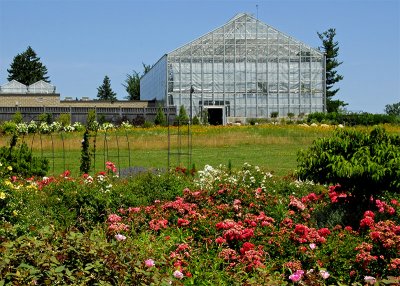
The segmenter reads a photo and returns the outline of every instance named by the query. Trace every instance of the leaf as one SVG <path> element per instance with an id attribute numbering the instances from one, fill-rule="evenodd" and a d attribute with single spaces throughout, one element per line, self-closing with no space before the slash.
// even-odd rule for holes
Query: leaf
<path id="1" fill-rule="evenodd" d="M 56 274 L 57 273 L 58 273 L 62 272 L 65 268 L 65 266 L 63 265 L 60 266 L 55 269 Z"/>

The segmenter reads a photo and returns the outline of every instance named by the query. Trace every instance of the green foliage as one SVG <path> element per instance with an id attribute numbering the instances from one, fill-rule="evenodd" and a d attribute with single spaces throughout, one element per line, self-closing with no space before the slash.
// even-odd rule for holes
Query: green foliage
<path id="1" fill-rule="evenodd" d="M 86 129 L 83 135 L 82 146 L 81 155 L 81 159 L 80 172 L 83 174 L 88 174 L 91 166 L 91 157 L 89 147 L 89 131 L 90 130 Z"/>
<path id="2" fill-rule="evenodd" d="M 338 74 L 336 68 L 343 63 L 337 60 L 339 49 L 338 42 L 333 39 L 336 35 L 336 30 L 333 28 L 331 28 L 326 31 L 322 33 L 317 33 L 319 38 L 322 42 L 322 46 L 320 49 L 325 53 L 326 57 L 326 106 L 328 112 L 339 112 L 340 107 L 348 105 L 342 101 L 332 99 L 336 94 L 339 90 L 339 88 L 333 89 L 334 84 L 338 82 L 343 79 L 343 76 Z"/>
<path id="3" fill-rule="evenodd" d="M 390 135 L 382 128 L 376 127 L 369 134 L 359 131 L 348 129 L 336 131 L 331 138 L 324 138 L 316 140 L 311 147 L 307 150 L 299 152 L 298 157 L 298 174 L 301 179 L 306 179 L 325 184 L 340 184 L 344 190 L 350 191 L 359 199 L 366 201 L 373 195 L 375 196 L 385 190 L 398 191 L 400 187 L 400 137 L 396 135 Z"/>
<path id="4" fill-rule="evenodd" d="M 116 93 L 112 90 L 110 80 L 108 76 L 106 75 L 103 80 L 103 84 L 97 88 L 98 91 L 97 96 L 99 100 L 111 101 L 112 102 L 116 100 L 117 100 Z"/>
<path id="5" fill-rule="evenodd" d="M 140 78 L 145 74 L 151 69 L 151 65 L 146 65 L 142 63 L 144 71 L 142 75 L 138 72 L 134 70 L 132 74 L 133 75 L 128 74 L 126 75 L 125 84 L 123 84 L 128 94 L 126 97 L 127 100 L 140 100 Z"/>
<path id="6" fill-rule="evenodd" d="M 196 116 L 194 116 L 192 121 L 192 125 L 200 125 L 200 119 Z"/>
<path id="7" fill-rule="evenodd" d="M 185 107 L 182 105 L 181 104 L 179 111 L 178 116 L 176 116 L 174 123 L 174 125 L 187 125 L 189 122 L 189 116 L 187 114 Z"/>
<path id="8" fill-rule="evenodd" d="M 41 113 L 43 114 L 39 114 L 38 119 L 39 122 L 42 123 L 46 123 L 50 125 L 53 121 L 53 117 L 51 113 Z"/>
<path id="9" fill-rule="evenodd" d="M 99 125 L 97 121 L 96 120 L 96 111 L 93 109 L 92 109 L 88 111 L 86 123 L 86 128 L 90 131 L 97 131 L 99 127 Z"/>
<path id="10" fill-rule="evenodd" d="M 157 109 L 157 113 L 154 121 L 155 125 L 159 125 L 164 126 L 166 125 L 166 117 L 163 111 L 163 109 L 161 105 L 159 105 Z"/>
<path id="11" fill-rule="evenodd" d="M 19 137 L 15 134 L 13 134 L 8 148 L 5 146 L 0 148 L 0 163 L 3 165 L 7 165 L 11 167 L 9 171 L 9 176 L 21 176 L 25 177 L 38 176 L 44 176 L 49 169 L 48 159 L 35 157 L 32 155 L 32 151 L 28 148 L 27 144 L 24 142 L 18 145 L 17 142 Z"/>
<path id="12" fill-rule="evenodd" d="M 26 51 L 14 57 L 14 58 L 9 70 L 8 68 L 7 70 L 9 74 L 7 78 L 9 82 L 10 81 L 15 80 L 21 83 L 26 85 L 30 85 L 38 81 L 42 80 L 46 82 L 50 82 L 47 73 L 47 68 L 40 62 L 40 58 L 36 54 L 35 52 L 29 45 Z"/>
<path id="13" fill-rule="evenodd" d="M 67 113 L 63 113 L 62 115 L 61 113 L 57 120 L 58 122 L 62 124 L 63 127 L 67 126 L 71 124 L 71 114 Z"/>
<path id="14" fill-rule="evenodd" d="M 21 113 L 22 112 L 17 111 L 12 117 L 12 121 L 17 124 L 22 123 L 23 121 L 23 117 Z"/>
<path id="15" fill-rule="evenodd" d="M 396 116 L 399 117 L 400 115 L 400 102 L 392 104 L 385 105 L 385 113 L 388 115 Z"/>
<path id="16" fill-rule="evenodd" d="M 274 119 L 275 119 L 279 116 L 279 112 L 275 111 L 273 112 L 271 112 L 270 117 Z"/>
<path id="17" fill-rule="evenodd" d="M 17 129 L 17 124 L 15 122 L 11 121 L 6 121 L 1 124 L 1 133 L 9 135 L 15 133 Z"/>
<path id="18" fill-rule="evenodd" d="M 287 117 L 291 120 L 290 121 L 294 118 L 295 114 L 291 112 L 287 113 Z"/>
<path id="19" fill-rule="evenodd" d="M 388 123 L 393 124 L 400 124 L 400 119 L 395 117 L 395 116 L 383 114 L 359 113 L 344 113 L 332 112 L 330 113 L 316 112 L 308 115 L 307 120 L 308 123 L 319 122 L 319 123 L 342 124 L 348 126 L 364 125 L 368 126 Z"/>

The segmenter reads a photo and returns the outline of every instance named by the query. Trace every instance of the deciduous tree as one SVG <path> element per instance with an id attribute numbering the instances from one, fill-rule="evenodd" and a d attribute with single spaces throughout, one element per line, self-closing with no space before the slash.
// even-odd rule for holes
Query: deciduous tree
<path id="1" fill-rule="evenodd" d="M 142 62 L 144 71 L 142 75 L 138 72 L 134 70 L 132 74 L 127 74 L 126 77 L 125 84 L 122 84 L 125 88 L 128 94 L 128 96 L 124 97 L 128 100 L 140 100 L 140 78 L 145 74 L 151 69 L 151 66 L 143 63 Z"/>

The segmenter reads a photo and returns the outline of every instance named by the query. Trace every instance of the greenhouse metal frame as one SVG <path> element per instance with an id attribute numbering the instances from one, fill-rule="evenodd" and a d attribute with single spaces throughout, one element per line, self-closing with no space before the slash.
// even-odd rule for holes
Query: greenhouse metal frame
<path id="1" fill-rule="evenodd" d="M 315 112 L 324 112 L 326 108 L 325 67 L 325 57 L 324 53 L 301 42 L 260 21 L 251 15 L 242 13 L 237 15 L 224 25 L 173 51 L 163 56 L 140 81 L 141 99 L 161 101 L 166 106 L 184 106 L 188 113 L 201 117 L 207 113 L 212 124 L 225 124 L 241 118 L 245 119 L 254 118 L 269 118 L 273 114 L 281 117 L 289 114 L 300 115 Z"/>

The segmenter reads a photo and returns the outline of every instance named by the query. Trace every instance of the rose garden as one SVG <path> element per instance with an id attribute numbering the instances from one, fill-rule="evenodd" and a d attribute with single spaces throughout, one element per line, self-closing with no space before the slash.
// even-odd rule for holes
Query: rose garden
<path id="1" fill-rule="evenodd" d="M 206 166 L 197 170 L 180 166 L 168 171 L 149 171 L 126 177 L 117 177 L 118 165 L 109 161 L 101 172 L 72 175 L 68 170 L 58 175 L 44 177 L 29 173 L 33 165 L 15 165 L 18 155 L 8 147 L 2 147 L 0 173 L 0 285 L 300 285 L 396 285 L 400 283 L 400 218 L 400 136 L 379 126 L 366 132 L 350 128 L 332 131 L 329 136 L 317 140 L 297 154 L 297 168 L 289 174 L 281 176 L 254 164 Z M 24 176 L 20 176 L 22 169 L 27 170 Z"/>

